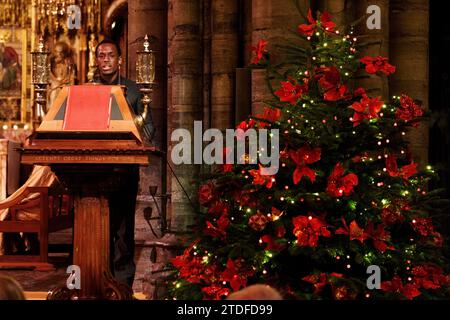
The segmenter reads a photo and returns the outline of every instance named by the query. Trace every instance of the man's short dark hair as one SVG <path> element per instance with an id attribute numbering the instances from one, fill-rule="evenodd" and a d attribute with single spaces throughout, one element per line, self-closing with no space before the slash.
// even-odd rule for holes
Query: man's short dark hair
<path id="1" fill-rule="evenodd" d="M 118 54 L 119 58 L 121 55 L 121 50 L 119 45 L 118 44 L 118 43 L 111 39 L 106 38 L 106 39 L 103 40 L 97 45 L 95 53 L 96 57 L 98 56 L 98 50 L 101 45 L 106 44 L 112 44 L 116 47 Z"/>

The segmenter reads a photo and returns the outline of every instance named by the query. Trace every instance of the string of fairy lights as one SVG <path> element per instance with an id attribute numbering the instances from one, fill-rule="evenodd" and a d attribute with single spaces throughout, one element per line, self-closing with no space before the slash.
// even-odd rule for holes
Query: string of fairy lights
<path id="1" fill-rule="evenodd" d="M 302 111 L 319 106 L 313 98 L 308 101 L 301 102 L 293 106 L 283 107 L 283 112 L 289 116 L 287 120 L 289 127 L 283 131 L 286 136 L 294 134 L 300 135 L 305 134 L 309 130 L 318 132 L 319 128 L 306 118 Z M 321 194 L 317 192 L 305 192 L 294 195 L 289 184 L 285 184 L 277 194 L 278 200 L 283 203 L 285 208 L 291 204 L 294 208 L 300 203 L 305 202 L 305 197 L 317 202 L 322 201 Z M 384 161 L 390 156 L 388 151 L 392 141 L 388 136 L 384 136 L 382 132 L 378 132 L 374 136 L 378 148 L 386 148 L 380 153 L 360 157 L 362 163 L 373 163 L 379 161 Z M 329 248 L 328 251 L 331 257 L 346 270 L 352 269 L 353 253 L 347 252 L 341 248 Z M 411 275 L 413 261 L 416 251 L 414 238 L 409 238 L 409 243 L 403 247 L 405 257 L 403 269 Z M 401 196 L 406 199 L 411 196 L 411 192 L 414 188 L 418 195 L 427 196 L 426 188 L 420 186 L 425 182 L 409 178 L 411 185 L 410 191 L 406 186 L 397 190 Z M 374 176 L 369 177 L 369 182 L 379 188 L 387 187 L 391 193 L 392 185 L 383 181 L 387 174 L 388 169 L 384 166 L 381 171 L 377 170 Z M 371 265 L 381 256 L 387 259 L 392 258 L 391 252 L 387 251 L 381 253 L 371 249 L 362 256 L 363 262 L 367 265 Z M 271 259 L 275 256 L 273 251 L 266 249 L 260 262 L 262 266 L 260 271 L 263 277 L 270 276 Z M 354 46 L 358 39 L 352 35 L 354 30 L 350 30 L 350 34 L 342 36 L 341 41 L 349 44 L 349 53 L 346 57 L 346 61 L 354 59 L 356 50 Z M 192 246 L 192 252 L 193 256 L 201 256 L 203 264 L 209 264 L 214 255 L 206 250 L 202 250 L 197 246 Z M 240 205 L 238 209 L 248 218 L 255 214 L 261 214 L 260 210 L 251 206 Z M 361 217 L 370 210 L 366 207 L 358 210 L 359 206 L 356 200 L 348 200 L 348 208 L 353 212 L 358 212 Z M 397 109 L 383 103 L 379 117 L 383 118 L 387 115 L 392 116 Z M 372 205 L 376 208 L 386 208 L 392 203 L 382 196 L 381 200 L 372 200 Z M 274 214 L 274 212 L 262 213 L 267 217 L 267 221 L 277 221 L 285 212 L 281 211 Z M 323 118 L 320 123 L 325 126 L 333 122 L 337 123 L 341 120 L 335 115 L 330 118 Z M 427 174 L 434 175 L 436 170 L 430 165 L 426 165 L 424 170 Z M 252 175 L 246 170 L 241 170 L 242 177 L 246 180 L 252 179 Z M 316 62 L 327 62 L 324 57 L 313 55 L 312 60 Z M 283 155 L 284 151 L 280 151 L 281 168 L 287 167 Z M 393 128 L 401 128 L 403 124 L 393 118 Z M 298 71 L 299 76 L 310 76 L 310 70 Z M 181 288 L 182 282 L 178 280 L 173 282 L 175 288 Z M 288 240 L 288 245 L 295 247 L 297 240 Z M 408 151 L 400 147 L 399 152 L 404 157 Z M 399 104 L 400 96 L 392 96 L 393 101 Z M 404 129 L 400 129 L 400 134 L 403 138 L 407 133 Z M 366 291 L 363 296 L 368 299 L 373 295 Z M 323 48 L 330 47 L 328 41 L 322 43 Z M 373 118 L 368 123 L 373 124 L 380 120 Z M 270 176 L 271 182 L 276 183 L 276 176 Z M 261 237 L 258 242 L 261 247 L 265 244 Z M 249 154 L 245 156 L 246 163 L 250 163 Z M 346 78 L 351 74 L 345 70 L 343 74 Z M 351 135 L 358 135 L 357 130 L 352 130 Z M 408 276 L 406 281 L 411 282 L 413 276 Z M 319 32 L 315 32 L 317 38 L 323 35 Z M 337 133 L 334 138 L 341 139 L 341 135 Z M 339 37 L 340 33 L 337 29 L 334 33 Z M 345 200 L 335 198 L 337 203 Z M 235 217 L 231 215 L 229 220 L 234 221 Z M 412 219 L 411 224 L 417 224 L 416 220 Z M 312 37 L 308 35 L 307 40 L 311 41 Z M 350 117 L 348 121 L 353 122 L 354 118 Z M 329 57 L 329 61 L 334 61 L 333 57 Z M 320 135 L 316 135 L 315 139 L 320 139 Z M 343 65 L 339 65 L 339 69 L 343 69 Z M 308 219 L 314 219 L 309 214 Z M 254 264 L 252 269 L 257 270 Z M 224 280 L 223 285 L 228 285 Z M 227 198 L 222 200 L 228 202 Z M 213 221 L 217 221 L 216 217 Z"/>

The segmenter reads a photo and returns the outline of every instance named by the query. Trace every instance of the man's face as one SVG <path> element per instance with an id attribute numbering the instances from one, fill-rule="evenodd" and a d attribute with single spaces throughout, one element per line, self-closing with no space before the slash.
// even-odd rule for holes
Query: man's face
<path id="1" fill-rule="evenodd" d="M 96 59 L 97 64 L 101 75 L 109 75 L 114 74 L 117 72 L 120 59 L 115 45 L 108 43 L 106 43 L 99 46 Z"/>

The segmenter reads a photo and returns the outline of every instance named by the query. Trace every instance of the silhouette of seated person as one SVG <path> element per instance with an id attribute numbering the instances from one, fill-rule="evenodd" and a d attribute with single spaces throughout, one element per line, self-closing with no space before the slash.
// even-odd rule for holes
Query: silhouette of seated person
<path id="1" fill-rule="evenodd" d="M 4 275 L 0 275 L 0 300 L 26 300 L 25 296 L 24 291 L 20 285 L 14 278 Z"/>

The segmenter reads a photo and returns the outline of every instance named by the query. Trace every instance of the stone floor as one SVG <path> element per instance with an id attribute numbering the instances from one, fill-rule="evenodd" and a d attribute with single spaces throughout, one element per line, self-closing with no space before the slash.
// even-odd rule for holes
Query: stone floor
<path id="1" fill-rule="evenodd" d="M 49 259 L 50 263 L 54 264 L 56 270 L 50 271 L 22 270 L 12 269 L 0 269 L 0 274 L 10 276 L 17 280 L 21 285 L 25 292 L 25 294 L 28 300 L 45 300 L 49 290 L 53 289 L 57 286 L 65 284 L 68 276 L 66 272 L 67 267 L 70 263 L 70 259 L 68 257 L 56 256 Z M 142 300 L 146 300 L 146 295 L 141 292 L 137 292 L 134 287 L 134 295 L 136 299 Z"/>
<path id="2" fill-rule="evenodd" d="M 56 269 L 53 271 L 46 271 L 24 270 L 6 270 L 4 269 L 0 270 L 0 274 L 10 276 L 16 279 L 21 285 L 25 291 L 29 291 L 46 292 L 55 287 L 55 286 L 64 285 L 67 279 L 66 269 L 69 264 L 68 259 L 63 257 L 54 257 L 49 259 L 49 262 L 53 263 Z"/>
<path id="3" fill-rule="evenodd" d="M 50 245 L 49 250 L 49 262 L 53 264 L 56 268 L 52 271 L 39 271 L 31 269 L 10 269 L 0 268 L 0 274 L 10 276 L 16 279 L 21 285 L 26 292 L 30 292 L 39 293 L 39 296 L 45 295 L 45 293 L 57 286 L 65 285 L 68 275 L 66 272 L 67 267 L 72 264 L 72 259 L 68 256 L 71 249 L 72 235 L 72 229 L 68 229 L 49 234 L 49 241 Z M 137 272 L 133 289 L 135 293 L 142 291 L 142 283 L 144 276 Z M 140 248 L 136 248 L 137 253 L 140 253 L 141 252 Z"/>

